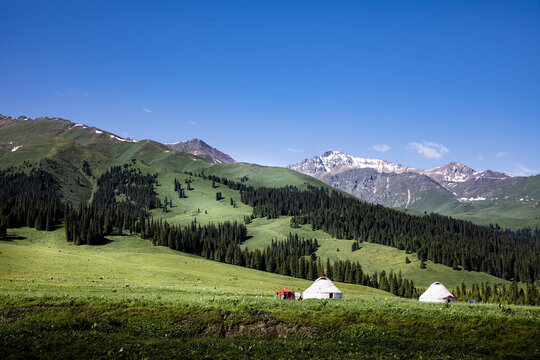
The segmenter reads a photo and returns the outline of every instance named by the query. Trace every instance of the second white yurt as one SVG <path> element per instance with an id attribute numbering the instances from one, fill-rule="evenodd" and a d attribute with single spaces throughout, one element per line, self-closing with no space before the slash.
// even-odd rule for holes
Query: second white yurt
<path id="1" fill-rule="evenodd" d="M 316 280 L 310 287 L 303 292 L 303 299 L 342 299 L 342 293 L 333 283 L 328 277 L 322 276 Z"/>
<path id="2" fill-rule="evenodd" d="M 419 297 L 419 301 L 424 302 L 446 302 L 448 301 L 455 302 L 456 297 L 449 292 L 444 285 L 439 282 L 436 282 L 431 284 L 427 290 Z"/>

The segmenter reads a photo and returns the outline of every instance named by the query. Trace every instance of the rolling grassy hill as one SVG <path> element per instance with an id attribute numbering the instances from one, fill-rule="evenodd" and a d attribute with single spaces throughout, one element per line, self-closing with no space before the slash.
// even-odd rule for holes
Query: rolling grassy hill
<path id="1" fill-rule="evenodd" d="M 77 143 L 63 138 L 53 137 L 42 142 L 24 147 L 15 152 L 11 152 L 0 157 L 0 169 L 5 169 L 11 167 L 27 172 L 34 168 L 39 168 L 52 174 L 61 186 L 64 199 L 75 204 L 88 201 L 91 197 L 96 185 L 95 177 L 99 175 L 111 166 L 115 164 L 111 159 L 99 152 L 94 151 L 84 147 Z M 87 161 L 93 171 L 92 177 L 82 171 L 83 161 Z"/>
<path id="2" fill-rule="evenodd" d="M 253 164 L 243 163 L 224 163 L 222 164 L 216 164 L 210 167 L 204 169 L 204 173 L 208 175 L 213 175 L 229 179 L 235 181 L 240 181 L 244 178 L 245 185 L 257 187 L 261 186 L 272 187 L 295 186 L 302 190 L 306 189 L 308 184 L 317 187 L 321 187 L 334 189 L 323 182 L 311 177 L 288 169 L 276 167 L 270 167 Z"/>
<path id="3" fill-rule="evenodd" d="M 2 261 L 0 268 L 0 287 L 2 294 L 27 294 L 29 290 L 34 296 L 61 296 L 67 294 L 72 297 L 101 296 L 111 299 L 119 296 L 135 298 L 142 297 L 153 297 L 202 296 L 231 295 L 262 295 L 272 297 L 273 291 L 286 286 L 292 289 L 304 291 L 312 282 L 216 262 L 171 250 L 165 247 L 153 246 L 151 241 L 142 239 L 137 236 L 112 236 L 109 243 L 101 246 L 77 246 L 67 243 L 63 229 L 50 232 L 43 232 L 27 228 L 9 230 L 10 241 L 0 242 L 0 257 Z M 367 287 L 341 283 L 337 285 L 349 296 L 378 296 L 393 297 L 390 293 Z M 131 286 L 126 290 L 126 282 Z M 118 293 L 113 293 L 112 289 L 117 289 Z"/>

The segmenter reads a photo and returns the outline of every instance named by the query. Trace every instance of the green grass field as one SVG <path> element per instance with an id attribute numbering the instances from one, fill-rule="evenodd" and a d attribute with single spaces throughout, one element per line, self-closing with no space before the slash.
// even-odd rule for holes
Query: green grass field
<path id="1" fill-rule="evenodd" d="M 338 301 L 281 301 L 273 298 L 273 290 L 286 286 L 295 290 L 304 290 L 311 282 L 210 261 L 152 245 L 136 236 L 110 237 L 111 242 L 101 246 L 78 246 L 67 244 L 62 228 L 50 233 L 22 228 L 9 230 L 10 240 L 0 242 L 0 359 L 52 358 L 176 358 L 287 358 L 312 359 L 332 357 L 345 359 L 416 358 L 468 359 L 499 358 L 533 359 L 540 355 L 540 309 L 531 307 L 457 304 L 423 304 L 416 300 L 400 299 L 385 292 L 360 286 L 337 283 L 345 298 Z"/>
<path id="2" fill-rule="evenodd" d="M 258 295 L 273 296 L 273 291 L 286 286 L 295 290 L 305 290 L 312 282 L 230 265 L 212 261 L 171 250 L 165 247 L 153 246 L 150 241 L 141 239 L 137 236 L 114 236 L 109 238 L 112 242 L 101 246 L 76 246 L 66 242 L 63 228 L 52 232 L 38 231 L 27 228 L 9 230 L 9 234 L 12 240 L 0 243 L 0 287 L 3 293 L 37 293 L 50 296 L 67 294 L 71 296 L 78 293 L 82 297 L 91 294 L 114 298 L 121 293 L 112 293 L 113 288 L 128 294 L 134 292 L 138 295 L 161 296 L 161 292 L 168 296 L 174 296 L 174 292 L 178 290 L 182 294 L 192 292 L 206 292 L 210 294 L 240 294 L 252 296 Z M 349 296 L 392 296 L 389 294 L 372 288 L 347 284 L 338 284 Z M 130 288 L 126 290 L 126 283 L 130 284 Z"/>

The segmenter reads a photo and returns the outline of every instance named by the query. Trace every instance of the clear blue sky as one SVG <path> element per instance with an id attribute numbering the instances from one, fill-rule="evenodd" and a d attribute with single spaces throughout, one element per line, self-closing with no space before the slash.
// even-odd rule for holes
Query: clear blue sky
<path id="1" fill-rule="evenodd" d="M 281 166 L 334 149 L 358 156 L 379 158 L 420 168 L 431 168 L 455 160 L 479 170 L 491 169 L 526 175 L 540 173 L 540 1 L 206 1 L 49 1 L 0 0 L 0 113 L 12 116 L 57 116 L 138 139 L 150 138 L 164 143 L 198 137 L 240 161 Z"/>

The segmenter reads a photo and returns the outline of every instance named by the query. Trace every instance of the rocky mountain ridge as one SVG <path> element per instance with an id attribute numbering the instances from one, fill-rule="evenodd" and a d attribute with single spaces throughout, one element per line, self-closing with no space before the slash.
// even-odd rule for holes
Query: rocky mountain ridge
<path id="1" fill-rule="evenodd" d="M 316 177 L 322 173 L 331 172 L 345 168 L 348 169 L 361 169 L 370 168 L 382 173 L 392 173 L 399 174 L 409 172 L 426 175 L 444 186 L 448 183 L 455 183 L 464 182 L 474 178 L 483 178 L 504 179 L 512 176 L 506 174 L 489 170 L 478 172 L 468 166 L 454 162 L 450 162 L 442 166 L 429 170 L 425 170 L 408 167 L 401 164 L 395 164 L 385 160 L 355 157 L 339 151 L 328 151 L 320 156 L 316 156 L 287 166 L 287 168 L 295 170 Z"/>
<path id="2" fill-rule="evenodd" d="M 330 185 L 370 202 L 392 207 L 414 208 L 420 210 L 436 208 L 437 204 L 444 204 L 455 208 L 459 203 L 466 204 L 485 200 L 494 201 L 509 201 L 510 196 L 502 193 L 520 182 L 520 178 L 515 178 L 505 173 L 488 170 L 478 172 L 468 166 L 454 162 L 450 162 L 442 166 L 428 170 L 418 169 L 399 164 L 392 163 L 385 160 L 356 157 L 337 151 L 329 151 L 319 156 L 314 156 L 286 167 L 312 176 Z M 525 198 L 518 196 L 511 201 L 523 202 Z M 537 200 L 532 199 L 531 206 L 535 206 Z"/>
<path id="3" fill-rule="evenodd" d="M 173 150 L 189 153 L 203 158 L 215 164 L 220 163 L 233 163 L 236 161 L 228 155 L 209 145 L 200 139 L 195 138 L 190 140 L 180 142 L 172 143 L 163 143 L 168 147 Z"/>

